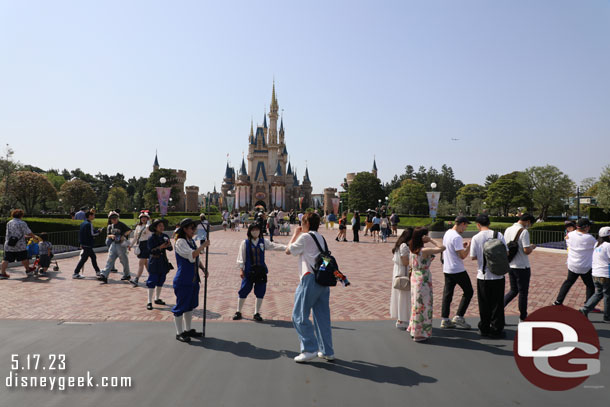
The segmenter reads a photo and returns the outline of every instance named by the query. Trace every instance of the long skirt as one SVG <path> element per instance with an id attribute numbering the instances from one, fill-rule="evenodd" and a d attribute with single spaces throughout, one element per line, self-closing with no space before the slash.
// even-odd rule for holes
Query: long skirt
<path id="1" fill-rule="evenodd" d="M 417 339 L 430 337 L 432 333 L 433 301 L 432 282 L 430 270 L 423 270 L 413 269 L 411 276 L 411 316 L 408 330 L 412 337 Z"/>

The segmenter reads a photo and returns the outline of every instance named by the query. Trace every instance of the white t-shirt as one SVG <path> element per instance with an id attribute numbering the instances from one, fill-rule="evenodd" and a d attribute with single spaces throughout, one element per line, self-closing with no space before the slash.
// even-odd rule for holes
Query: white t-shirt
<path id="1" fill-rule="evenodd" d="M 601 277 L 610 278 L 610 243 L 604 241 L 600 246 L 595 248 L 593 253 L 592 264 L 592 275 L 596 277 Z"/>
<path id="2" fill-rule="evenodd" d="M 443 272 L 449 274 L 454 274 L 466 271 L 463 260 L 459 257 L 457 251 L 465 250 L 464 249 L 462 236 L 458 232 L 453 229 L 449 229 L 445 234 L 443 238 L 443 244 L 447 249 L 443 254 L 444 259 Z"/>
<path id="3" fill-rule="evenodd" d="M 298 269 L 299 275 L 301 279 L 308 272 L 313 273 L 313 269 L 317 257 L 320 252 L 313 239 L 308 233 L 302 233 L 294 243 L 287 245 L 292 255 L 299 256 Z M 317 232 L 312 232 L 317 238 L 320 245 L 323 249 L 325 248 L 323 237 Z"/>
<path id="4" fill-rule="evenodd" d="M 525 254 L 524 249 L 530 246 L 530 238 L 528 230 L 523 227 L 520 223 L 516 223 L 511 226 L 505 230 L 505 241 L 510 242 L 514 240 L 518 233 L 520 229 L 524 229 L 521 233 L 519 237 L 518 243 L 519 247 L 517 253 L 513 259 L 510 263 L 510 268 L 517 269 L 521 269 L 530 268 L 529 256 Z"/>
<path id="5" fill-rule="evenodd" d="M 567 258 L 568 269 L 574 273 L 579 274 L 585 274 L 592 269 L 592 260 L 594 248 L 597 243 L 596 239 L 591 235 L 582 233 L 577 230 L 568 233 L 568 239 L 566 240 L 568 248 L 568 260 Z"/>
<path id="6" fill-rule="evenodd" d="M 483 273 L 484 253 L 483 254 L 484 245 L 486 241 L 493 238 L 494 234 L 494 230 L 488 230 L 484 231 L 481 231 L 474 236 L 471 241 L 470 256 L 477 259 L 478 266 L 477 269 L 477 279 L 484 280 L 495 280 L 504 279 L 504 275 L 500 276 L 490 272 L 488 267 L 486 264 L 485 273 Z M 505 239 L 502 234 L 498 231 L 498 239 L 502 241 L 506 245 Z"/>

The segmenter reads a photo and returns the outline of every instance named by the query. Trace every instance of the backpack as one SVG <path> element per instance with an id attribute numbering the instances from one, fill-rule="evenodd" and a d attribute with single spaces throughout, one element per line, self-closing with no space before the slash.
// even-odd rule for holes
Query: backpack
<path id="1" fill-rule="evenodd" d="M 498 237 L 498 232 L 495 230 L 493 237 L 485 242 L 483 246 L 483 273 L 485 273 L 486 266 L 488 266 L 491 273 L 500 276 L 505 275 L 510 269 L 506 247 L 502 241 Z"/>
<path id="2" fill-rule="evenodd" d="M 519 249 L 519 245 L 518 241 L 522 232 L 523 232 L 524 228 L 521 228 L 518 232 L 514 239 L 507 244 L 508 250 L 508 259 L 509 263 L 512 262 L 512 261 L 517 254 Z"/>
<path id="3" fill-rule="evenodd" d="M 339 270 L 336 260 L 328 249 L 328 247 L 324 237 L 322 237 L 326 248 L 323 250 L 315 235 L 310 232 L 309 234 L 313 239 L 320 252 L 320 253 L 316 258 L 315 265 L 313 269 L 316 283 L 323 286 L 337 286 L 337 279 L 334 274 L 334 272 Z"/>

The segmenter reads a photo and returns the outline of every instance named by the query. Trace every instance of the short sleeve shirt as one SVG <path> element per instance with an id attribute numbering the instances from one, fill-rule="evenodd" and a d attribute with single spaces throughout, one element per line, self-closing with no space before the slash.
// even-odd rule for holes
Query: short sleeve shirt
<path id="1" fill-rule="evenodd" d="M 444 261 L 443 268 L 443 272 L 449 274 L 454 274 L 466 271 L 463 261 L 459 256 L 457 252 L 464 249 L 462 236 L 458 232 L 453 229 L 449 229 L 445 234 L 443 238 L 443 244 L 446 248 L 446 250 L 443 254 Z"/>
<path id="2" fill-rule="evenodd" d="M 529 256 L 525 254 L 524 249 L 530 246 L 530 236 L 528 230 L 524 228 L 521 224 L 516 223 L 511 226 L 505 230 L 505 238 L 506 242 L 510 242 L 514 240 L 518 234 L 519 230 L 524 229 L 521 233 L 519 237 L 518 244 L 519 247 L 517 253 L 513 259 L 510 263 L 510 268 L 515 269 L 523 269 L 530 268 Z"/>
<path id="3" fill-rule="evenodd" d="M 604 242 L 595 248 L 593 253 L 592 266 L 592 275 L 595 277 L 601 277 L 610 278 L 610 243 Z"/>
<path id="4" fill-rule="evenodd" d="M 593 252 L 597 241 L 592 235 L 579 232 L 580 231 L 573 231 L 568 234 L 568 238 L 566 241 L 569 249 L 568 254 L 568 269 L 574 273 L 580 274 L 584 274 L 592 269 L 592 262 Z"/>
<path id="5" fill-rule="evenodd" d="M 7 223 L 6 230 L 6 236 L 5 240 L 4 249 L 7 252 L 21 252 L 27 250 L 25 238 L 24 239 L 25 235 L 32 233 L 26 222 L 18 218 L 14 218 Z M 8 243 L 10 237 L 17 237 L 18 240 L 15 246 L 9 246 Z"/>
<path id="6" fill-rule="evenodd" d="M 485 242 L 494 237 L 494 230 L 487 230 L 485 231 L 481 231 L 472 238 L 470 252 L 470 256 L 477 259 L 477 279 L 482 280 L 495 280 L 504 279 L 504 275 L 497 275 L 490 272 L 488 266 L 485 267 L 485 272 L 483 272 L 484 257 L 484 253 L 483 251 Z M 506 245 L 505 239 L 499 231 L 497 238 L 503 242 Z"/>

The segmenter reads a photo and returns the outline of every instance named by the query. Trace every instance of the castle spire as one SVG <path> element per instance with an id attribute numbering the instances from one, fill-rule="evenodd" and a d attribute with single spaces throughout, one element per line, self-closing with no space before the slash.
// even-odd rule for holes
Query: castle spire
<path id="1" fill-rule="evenodd" d="M 253 123 L 253 119 L 251 119 L 251 126 L 249 140 L 250 140 L 250 144 L 254 144 L 254 138 Z"/>
<path id="2" fill-rule="evenodd" d="M 267 124 L 266 117 L 267 115 L 265 110 L 264 117 L 263 128 L 266 129 L 267 129 Z"/>
<path id="3" fill-rule="evenodd" d="M 153 166 L 153 170 L 158 170 L 160 166 L 159 167 L 158 156 L 157 149 L 155 153 L 155 158 Z"/>
<path id="4" fill-rule="evenodd" d="M 273 112 L 277 112 L 278 110 L 278 104 L 276 96 L 275 87 L 275 82 L 273 79 L 272 93 L 272 97 L 270 107 L 270 111 Z"/>
<path id="5" fill-rule="evenodd" d="M 310 180 L 308 172 L 308 168 L 306 165 L 306 169 L 303 181 L 306 182 L 310 182 Z"/>
<path id="6" fill-rule="evenodd" d="M 239 175 L 246 175 L 247 177 L 247 172 L 244 158 L 242 156 L 242 162 L 240 171 Z"/>

